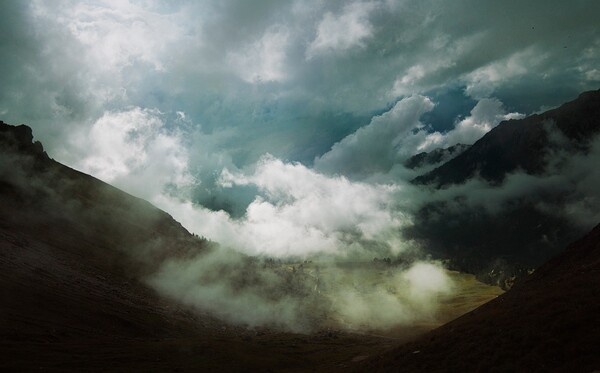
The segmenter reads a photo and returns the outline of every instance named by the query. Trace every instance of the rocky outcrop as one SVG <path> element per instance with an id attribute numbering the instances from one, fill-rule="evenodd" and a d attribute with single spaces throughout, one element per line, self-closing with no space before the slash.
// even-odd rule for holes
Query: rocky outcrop
<path id="1" fill-rule="evenodd" d="M 44 150 L 40 141 L 33 141 L 32 129 L 25 125 L 13 126 L 0 121 L 0 148 L 2 148 L 4 152 L 9 151 L 31 155 L 40 159 L 50 159 Z"/>

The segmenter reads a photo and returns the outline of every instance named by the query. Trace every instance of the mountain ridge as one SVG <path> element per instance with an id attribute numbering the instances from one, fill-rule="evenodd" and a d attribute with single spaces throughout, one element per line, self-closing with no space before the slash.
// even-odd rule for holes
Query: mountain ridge
<path id="1" fill-rule="evenodd" d="M 518 169 L 522 170 L 529 174 L 538 174 L 543 171 L 545 164 L 544 156 L 548 143 L 548 135 L 544 124 L 555 127 L 559 130 L 576 146 L 585 148 L 585 141 L 600 131 L 600 90 L 583 92 L 574 100 L 541 114 L 535 114 L 522 119 L 513 119 L 502 122 L 477 141 L 469 148 L 459 155 L 431 171 L 412 180 L 415 184 L 431 184 L 438 188 L 444 187 L 452 184 L 459 184 L 476 175 L 494 184 L 498 184 L 502 182 L 507 174 Z"/>
<path id="2" fill-rule="evenodd" d="M 30 127 L 0 124 L 0 371 L 82 371 L 93 372 L 118 371 L 255 371 L 312 369 L 317 365 L 321 371 L 335 371 L 339 361 L 348 361 L 358 354 L 389 347 L 394 340 L 379 337 L 358 335 L 341 331 L 317 332 L 310 336 L 268 328 L 252 328 L 218 318 L 211 312 L 183 304 L 152 287 L 147 280 L 169 260 L 185 260 L 220 250 L 216 244 L 191 234 L 169 215 L 148 202 L 128 194 L 93 177 L 67 167 L 49 158 L 41 144 L 33 142 Z M 233 279 L 246 280 L 245 267 L 232 265 L 221 269 L 235 272 Z M 232 276 L 221 272 L 216 275 Z"/>
<path id="3" fill-rule="evenodd" d="M 461 154 L 471 146 L 469 145 L 459 143 L 446 148 L 438 148 L 428 152 L 422 152 L 414 155 L 404 162 L 404 167 L 411 169 L 418 169 L 427 166 L 433 166 L 440 163 L 444 163 L 453 158 Z"/>
<path id="4" fill-rule="evenodd" d="M 413 225 L 404 230 L 406 236 L 418 241 L 438 258 L 450 258 L 452 268 L 477 275 L 480 280 L 507 288 L 512 282 L 559 252 L 566 245 L 590 229 L 591 222 L 573 219 L 567 204 L 583 200 L 593 204 L 598 195 L 585 191 L 579 192 L 577 187 L 583 175 L 594 175 L 593 164 L 580 161 L 590 156 L 591 148 L 597 152 L 600 127 L 600 90 L 583 92 L 576 99 L 551 110 L 521 119 L 503 121 L 461 154 L 433 170 L 413 179 L 413 183 L 440 193 L 455 193 L 454 197 L 435 201 L 427 201 L 416 211 Z M 564 167 L 566 163 L 575 168 L 579 163 L 569 163 L 569 159 L 577 159 L 586 167 L 569 176 L 570 169 Z M 483 193 L 495 199 L 494 209 L 487 208 Z M 472 194 L 481 196 L 479 202 L 469 202 Z M 513 195 L 503 196 L 503 191 L 520 190 Z M 527 189 L 523 183 L 535 183 L 533 188 Z M 552 184 L 544 184 L 544 180 L 554 180 Z"/>

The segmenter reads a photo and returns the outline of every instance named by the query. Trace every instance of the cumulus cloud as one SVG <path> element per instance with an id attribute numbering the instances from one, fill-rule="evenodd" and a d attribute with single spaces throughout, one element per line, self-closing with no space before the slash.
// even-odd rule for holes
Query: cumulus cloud
<path id="1" fill-rule="evenodd" d="M 594 69 L 598 56 L 598 26 L 593 16 L 596 3 L 570 8 L 556 1 L 539 6 L 532 4 L 475 4 L 469 1 L 433 6 L 412 1 L 320 1 L 284 3 L 271 1 L 250 4 L 237 0 L 201 3 L 182 1 L 160 4 L 155 2 L 113 1 L 4 2 L 0 11 L 5 17 L 0 48 L 3 54 L 0 101 L 0 110 L 6 121 L 30 123 L 51 152 L 64 161 L 73 162 L 63 155 L 64 140 L 74 128 L 95 122 L 106 111 L 122 111 L 131 106 L 159 110 L 164 113 L 185 112 L 191 122 L 206 134 L 227 129 L 235 133 L 220 151 L 227 152 L 241 166 L 252 163 L 267 151 L 285 159 L 309 162 L 364 124 L 365 119 L 388 108 L 391 101 L 450 85 L 464 86 L 474 98 L 499 98 L 510 111 L 536 111 L 542 106 L 553 106 L 596 84 Z"/>
<path id="2" fill-rule="evenodd" d="M 330 173 L 339 173 L 360 179 L 373 178 L 373 175 L 379 174 L 378 181 L 384 175 L 389 174 L 393 180 L 402 175 L 406 178 L 415 175 L 403 169 L 402 163 L 411 156 L 439 148 L 445 148 L 459 143 L 472 144 L 490 130 L 504 120 L 523 118 L 521 113 L 506 113 L 502 103 L 496 99 L 481 99 L 471 111 L 470 116 L 456 122 L 453 128 L 446 132 L 428 132 L 421 120 L 422 115 L 434 109 L 434 104 L 430 98 L 423 96 L 413 96 L 399 101 L 388 111 L 381 115 L 374 117 L 371 122 L 332 146 L 331 150 L 315 160 L 315 168 Z"/>
<path id="3" fill-rule="evenodd" d="M 424 113 L 430 111 L 434 105 L 429 98 L 422 96 L 413 96 L 402 100 L 396 103 L 393 108 L 381 115 L 374 117 L 371 122 L 332 146 L 331 150 L 315 160 L 315 168 L 332 173 L 338 172 L 345 175 L 354 175 L 365 176 L 377 172 L 386 173 L 396 163 L 413 155 L 424 135 L 418 132 L 423 126 L 419 119 Z"/>
<path id="4" fill-rule="evenodd" d="M 471 96 L 478 99 L 489 97 L 495 90 L 495 88 L 506 82 L 525 75 L 533 68 L 543 63 L 547 55 L 544 51 L 536 48 L 529 48 L 518 52 L 502 60 L 493 62 L 487 65 L 480 67 L 469 73 L 465 76 L 466 86 L 466 92 Z"/>
<path id="5" fill-rule="evenodd" d="M 168 15 L 160 13 L 150 7 L 130 1 L 118 1 L 89 3 L 81 2 L 65 2 L 63 6 L 59 6 L 36 0 L 32 5 L 32 10 L 35 17 L 45 19 L 56 16 L 56 22 L 70 32 L 85 48 L 89 62 L 101 70 L 110 70 L 121 69 L 134 64 L 138 61 L 149 64 L 155 70 L 164 70 L 166 54 L 169 45 L 181 37 L 183 32 L 177 22 Z"/>
<path id="6" fill-rule="evenodd" d="M 400 227 L 410 223 L 406 216 L 394 208 L 398 186 L 386 185 L 373 185 L 352 181 L 340 176 L 325 176 L 302 165 L 285 163 L 271 156 L 265 156 L 257 164 L 254 170 L 248 173 L 233 173 L 224 169 L 219 182 L 225 187 L 252 185 L 257 189 L 258 193 L 246 209 L 243 217 L 236 219 L 223 211 L 216 212 L 190 204 L 183 204 L 167 199 L 156 201 L 158 205 L 165 208 L 189 228 L 226 246 L 249 254 L 303 258 L 315 254 L 371 258 L 375 255 L 388 255 L 400 253 L 411 247 L 409 242 L 403 241 L 397 232 Z"/>
<path id="7" fill-rule="evenodd" d="M 156 110 L 142 109 L 136 106 L 126 111 L 116 112 L 107 112 L 89 127 L 73 135 L 70 139 L 79 150 L 82 155 L 76 164 L 77 168 L 144 198 L 152 200 L 164 193 L 168 193 L 168 188 L 184 188 L 192 184 L 193 180 L 188 171 L 188 156 L 182 140 L 182 134 L 175 130 L 170 132 L 165 126 L 161 113 Z"/>
<path id="8" fill-rule="evenodd" d="M 445 133 L 435 132 L 428 134 L 423 143 L 419 146 L 419 150 L 429 150 L 433 147 L 448 147 L 459 143 L 466 144 L 472 144 L 493 128 L 498 125 L 501 121 L 513 119 L 520 119 L 525 116 L 520 113 L 506 113 L 504 108 L 502 102 L 497 99 L 484 98 L 479 101 L 471 111 L 469 116 L 461 120 L 457 121 L 453 129 Z"/>

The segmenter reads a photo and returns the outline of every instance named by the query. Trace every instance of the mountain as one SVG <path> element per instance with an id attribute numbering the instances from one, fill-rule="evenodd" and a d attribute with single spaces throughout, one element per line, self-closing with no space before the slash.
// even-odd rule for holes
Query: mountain
<path id="1" fill-rule="evenodd" d="M 5 371 L 74 369 L 100 363 L 94 351 L 122 350 L 123 355 L 139 359 L 141 367 L 153 361 L 142 356 L 148 349 L 159 348 L 160 343 L 147 343 L 143 348 L 144 342 L 175 337 L 192 337 L 202 328 L 193 315 L 161 299 L 139 280 L 166 255 L 182 255 L 189 250 L 205 250 L 209 243 L 192 235 L 168 215 L 145 201 L 138 199 L 92 177 L 68 168 L 49 158 L 40 142 L 32 142 L 32 129 L 23 125 L 15 127 L 0 122 L 0 246 L 0 342 L 2 346 L 0 367 Z M 164 245 L 157 245 L 159 239 Z"/>
<path id="2" fill-rule="evenodd" d="M 439 258 L 449 259 L 452 268 L 476 274 L 480 280 L 507 288 L 515 280 L 559 252 L 564 246 L 589 230 L 593 221 L 587 216 L 578 217 L 576 205 L 587 206 L 593 213 L 598 199 L 596 182 L 592 180 L 596 169 L 591 152 L 597 145 L 600 129 L 600 90 L 582 93 L 577 99 L 552 110 L 517 120 L 504 121 L 459 155 L 433 170 L 414 179 L 412 183 L 428 186 L 439 194 L 453 196 L 424 203 L 415 214 L 414 225 L 404 230 L 406 236 L 419 242 Z"/>
<path id="3" fill-rule="evenodd" d="M 429 166 L 433 166 L 442 163 L 444 163 L 456 157 L 461 154 L 470 147 L 470 145 L 462 144 L 457 144 L 446 148 L 441 148 L 435 149 L 429 152 L 421 152 L 411 157 L 403 163 L 405 167 L 411 169 L 417 169 Z"/>
<path id="4" fill-rule="evenodd" d="M 363 370 L 440 370 L 501 370 L 590 370 L 597 369 L 599 263 L 598 252 L 599 228 L 529 276 L 530 270 L 560 252 L 567 242 L 580 236 L 584 225 L 598 221 L 576 222 L 572 215 L 556 214 L 550 209 L 567 202 L 564 192 L 578 187 L 579 178 L 597 174 L 593 158 L 587 159 L 587 174 L 575 174 L 574 182 L 554 193 L 542 188 L 516 199 L 505 199 L 494 211 L 469 203 L 467 195 L 427 202 L 416 214 L 413 225 L 406 228 L 404 234 L 430 250 L 435 257 L 447 259 L 451 267 L 477 274 L 480 278 L 509 287 L 517 275 L 523 278 L 505 295 L 417 341 L 374 359 L 366 359 L 422 333 L 417 331 L 401 340 L 324 329 L 308 336 L 264 328 L 253 329 L 226 323 L 201 310 L 189 308 L 156 293 L 146 281 L 175 259 L 186 259 L 217 252 L 226 257 L 217 245 L 190 233 L 168 214 L 140 199 L 51 159 L 27 126 L 10 126 L 0 121 L 0 354 L 1 371 L 191 371 L 206 370 L 241 371 L 338 371 L 358 366 Z M 549 155 L 559 153 L 585 160 L 597 132 L 599 91 L 582 94 L 578 99 L 554 110 L 519 121 L 504 122 L 481 140 L 428 175 L 455 175 L 431 177 L 430 188 L 445 194 L 459 183 L 466 191 L 478 174 L 477 184 L 489 198 L 504 187 L 513 172 L 546 177 L 550 166 L 554 177 L 559 177 L 568 163 L 548 165 Z M 259 263 L 244 257 L 235 258 L 235 265 L 218 267 L 205 277 L 228 278 L 236 292 L 262 279 L 254 271 Z M 267 278 L 273 281 L 279 272 L 291 282 L 284 292 L 274 284 L 273 294 L 292 295 L 294 272 L 276 267 Z M 208 267 L 194 267 L 189 277 L 204 277 Z M 594 207 L 595 199 L 589 195 L 578 202 Z M 588 186 L 598 188 L 594 178 Z"/>
<path id="5" fill-rule="evenodd" d="M 597 225 L 589 234 L 568 246 L 566 250 L 545 264 L 509 291 L 475 310 L 433 331 L 417 340 L 371 359 L 359 367 L 358 371 L 405 372 L 461 372 L 465 371 L 490 372 L 526 371 L 531 372 L 592 372 L 600 369 L 600 259 L 600 225 Z"/>
<path id="6" fill-rule="evenodd" d="M 44 371 L 58 372 L 153 371 L 229 371 L 310 370 L 335 371 L 341 362 L 347 362 L 359 354 L 371 354 L 392 344 L 391 339 L 327 331 L 304 335 L 262 328 L 252 329 L 226 323 L 200 310 L 185 307 L 156 293 L 145 281 L 166 259 L 187 257 L 220 249 L 217 245 L 190 233 L 170 216 L 152 205 L 90 176 L 69 168 L 51 159 L 45 152 L 41 143 L 33 141 L 31 129 L 25 125 L 13 126 L 0 122 L 0 371 L 11 372 Z M 233 277 L 243 279 L 244 272 Z"/>
<path id="7" fill-rule="evenodd" d="M 95 178 L 67 167 L 49 158 L 40 142 L 33 142 L 32 129 L 23 125 L 15 127 L 0 122 L 0 150 L 2 157 L 0 164 L 0 197 L 3 201 L 5 218 L 31 231 L 67 225 L 81 236 L 88 235 L 98 240 L 89 254 L 116 256 L 124 272 L 134 276 L 142 268 L 150 269 L 159 263 L 165 255 L 183 255 L 189 250 L 195 251 L 204 249 L 209 243 L 192 235 L 169 215 L 146 201 L 130 195 Z M 155 243 L 168 239 L 169 245 L 159 245 Z M 144 253 L 137 252 L 143 247 Z"/>
<path id="8" fill-rule="evenodd" d="M 552 131 L 559 131 L 567 140 L 569 145 L 573 150 L 584 151 L 587 145 L 587 141 L 600 131 L 600 90 L 583 92 L 576 100 L 564 104 L 558 108 L 522 119 L 503 121 L 461 154 L 435 169 L 412 180 L 418 184 L 432 184 L 439 187 L 462 183 L 477 175 L 490 182 L 497 184 L 502 182 L 507 174 L 516 170 L 522 170 L 529 174 L 538 174 L 544 171 L 546 164 L 546 156 L 555 144 L 551 142 Z"/>

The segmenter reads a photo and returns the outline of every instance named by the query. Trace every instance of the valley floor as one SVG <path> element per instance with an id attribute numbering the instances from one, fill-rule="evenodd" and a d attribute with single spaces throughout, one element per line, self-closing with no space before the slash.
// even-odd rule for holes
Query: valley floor
<path id="1" fill-rule="evenodd" d="M 17 226 L 6 218 L 0 220 L 0 349 L 0 371 L 216 371 L 332 371 L 348 369 L 365 359 L 402 344 L 496 296 L 501 290 L 478 283 L 472 276 L 451 273 L 463 291 L 443 304 L 439 321 L 390 330 L 353 333 L 336 330 L 325 330 L 309 335 L 279 332 L 267 329 L 247 329 L 227 325 L 209 316 L 183 309 L 160 298 L 153 292 L 125 274 L 107 269 L 110 265 L 106 258 L 91 255 L 94 243 L 82 239 L 73 231 L 61 230 L 59 226 L 39 226 L 32 228 Z"/>

